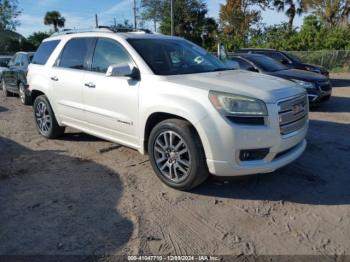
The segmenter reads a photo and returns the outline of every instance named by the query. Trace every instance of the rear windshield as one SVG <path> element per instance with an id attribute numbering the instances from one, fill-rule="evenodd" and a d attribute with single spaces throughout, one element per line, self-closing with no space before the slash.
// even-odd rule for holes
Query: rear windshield
<path id="1" fill-rule="evenodd" d="M 48 41 L 42 42 L 35 54 L 31 62 L 34 64 L 43 65 L 45 65 L 50 56 L 57 46 L 59 44 L 60 40 L 51 40 L 53 41 Z"/>

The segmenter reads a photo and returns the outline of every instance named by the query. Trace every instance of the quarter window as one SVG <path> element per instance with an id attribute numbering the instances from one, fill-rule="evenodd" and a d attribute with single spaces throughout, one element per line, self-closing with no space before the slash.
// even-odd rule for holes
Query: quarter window
<path id="1" fill-rule="evenodd" d="M 87 69 L 88 55 L 90 51 L 93 47 L 95 40 L 94 38 L 74 38 L 76 39 L 71 39 L 65 46 L 63 51 L 60 57 L 58 62 L 58 66 L 63 68 L 80 69 L 80 70 Z"/>
<path id="2" fill-rule="evenodd" d="M 133 63 L 131 58 L 127 52 L 120 44 L 113 40 L 109 39 L 105 39 L 101 38 L 102 39 L 98 39 L 95 49 L 92 64 L 92 71 L 97 72 L 106 73 L 108 68 L 110 65 L 127 64 Z"/>
<path id="3" fill-rule="evenodd" d="M 42 42 L 35 54 L 32 60 L 32 63 L 35 64 L 41 65 L 45 65 L 50 56 L 57 46 L 59 44 L 60 40 L 54 40 L 52 41 L 48 41 Z"/>

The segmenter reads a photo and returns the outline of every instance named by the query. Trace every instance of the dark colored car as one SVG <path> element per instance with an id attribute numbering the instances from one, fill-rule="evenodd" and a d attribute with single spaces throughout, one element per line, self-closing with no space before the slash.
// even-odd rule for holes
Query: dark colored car
<path id="1" fill-rule="evenodd" d="M 8 69 L 2 72 L 1 86 L 4 96 L 8 96 L 12 93 L 19 94 L 20 99 L 23 104 L 27 105 L 31 103 L 31 99 L 29 90 L 27 88 L 27 82 L 26 77 L 29 65 L 33 57 L 34 53 L 18 52 L 13 56 L 8 65 Z"/>
<path id="2" fill-rule="evenodd" d="M 329 78 L 329 73 L 326 68 L 322 67 L 322 66 L 304 63 L 301 60 L 301 59 L 294 55 L 293 54 L 273 49 L 266 49 L 246 48 L 242 48 L 244 49 L 239 49 L 234 52 L 238 54 L 243 53 L 259 54 L 267 56 L 287 66 L 287 67 L 296 69 L 309 71 L 312 72 L 321 74 Z"/>
<path id="3" fill-rule="evenodd" d="M 258 72 L 282 78 L 293 81 L 299 84 L 307 90 L 308 96 L 310 102 L 319 102 L 327 100 L 331 97 L 332 90 L 332 86 L 329 79 L 323 75 L 302 70 L 294 69 L 290 69 L 286 66 L 284 64 L 280 63 L 273 59 L 263 55 L 255 54 L 237 54 L 229 58 L 232 62 L 236 62 L 238 68 L 251 71 Z"/>
<path id="4" fill-rule="evenodd" d="M 5 56 L 1 55 L 0 58 L 0 82 L 2 78 L 2 72 L 6 70 L 7 70 L 9 61 L 10 61 L 11 57 L 12 56 Z"/>

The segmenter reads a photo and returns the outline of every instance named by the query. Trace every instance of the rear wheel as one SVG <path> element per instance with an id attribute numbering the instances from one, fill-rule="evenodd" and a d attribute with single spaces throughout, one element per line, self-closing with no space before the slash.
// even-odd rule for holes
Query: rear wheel
<path id="1" fill-rule="evenodd" d="M 151 132 L 148 144 L 148 153 L 149 153 L 152 166 L 158 177 L 166 184 L 171 187 L 182 190 L 190 190 L 205 181 L 209 174 L 206 163 L 204 151 L 200 139 L 191 124 L 186 121 L 178 119 L 169 119 L 158 123 Z"/>
<path id="2" fill-rule="evenodd" d="M 54 113 L 48 100 L 46 96 L 45 95 L 41 95 L 36 98 L 34 102 L 34 115 L 37 128 L 40 134 L 47 138 L 51 139 L 56 138 L 62 135 L 63 135 L 65 128 L 59 126 L 55 117 Z"/>
<path id="3" fill-rule="evenodd" d="M 29 97 L 26 93 L 25 87 L 23 83 L 20 83 L 19 86 L 19 93 L 20 99 L 22 103 L 22 104 L 26 105 L 30 105 L 31 104 L 31 100 L 30 95 Z"/>
<path id="4" fill-rule="evenodd" d="M 7 90 L 6 85 L 4 79 L 2 79 L 1 84 L 2 88 L 2 92 L 5 97 L 9 97 L 10 96 L 10 92 Z"/>

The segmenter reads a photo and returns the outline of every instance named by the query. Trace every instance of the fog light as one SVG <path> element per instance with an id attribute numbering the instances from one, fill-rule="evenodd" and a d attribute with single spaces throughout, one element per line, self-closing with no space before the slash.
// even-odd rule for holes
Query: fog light
<path id="1" fill-rule="evenodd" d="M 264 148 L 260 149 L 256 149 L 242 150 L 240 152 L 240 160 L 243 161 L 261 160 L 265 158 L 269 152 L 269 148 Z"/>

